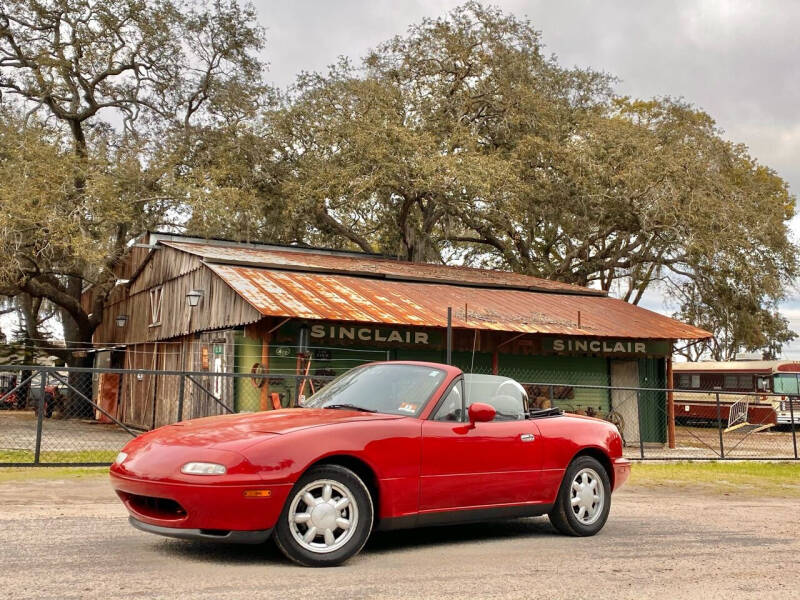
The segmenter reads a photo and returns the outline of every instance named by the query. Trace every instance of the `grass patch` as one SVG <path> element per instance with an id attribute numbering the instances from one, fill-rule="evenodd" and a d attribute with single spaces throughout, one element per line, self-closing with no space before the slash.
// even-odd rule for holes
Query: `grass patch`
<path id="1" fill-rule="evenodd" d="M 675 463 L 634 463 L 629 482 L 631 486 L 671 488 L 728 494 L 779 496 L 800 496 L 800 463 L 756 462 L 679 462 Z"/>
<path id="2" fill-rule="evenodd" d="M 40 463 L 53 463 L 57 464 L 66 463 L 94 463 L 94 462 L 111 464 L 115 458 L 118 452 L 115 450 L 82 450 L 78 451 L 42 451 L 40 454 Z M 0 463 L 33 463 L 35 455 L 33 451 L 27 450 L 0 450 Z"/>
<path id="3" fill-rule="evenodd" d="M 55 480 L 89 478 L 97 478 L 101 476 L 107 476 L 108 472 L 108 467 L 2 467 L 0 470 L 0 483 L 39 480 Z"/>

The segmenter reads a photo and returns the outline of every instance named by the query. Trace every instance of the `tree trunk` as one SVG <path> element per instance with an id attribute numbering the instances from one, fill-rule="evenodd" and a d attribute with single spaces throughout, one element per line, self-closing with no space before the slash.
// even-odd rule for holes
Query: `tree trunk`
<path id="1" fill-rule="evenodd" d="M 67 351 L 66 367 L 94 367 L 94 353 L 88 351 L 92 349 L 92 331 L 82 330 L 68 314 L 62 312 L 66 345 L 72 349 Z M 92 373 L 70 372 L 68 382 L 72 389 L 66 389 L 63 410 L 63 415 L 67 418 L 94 418 L 94 413 L 92 407 L 80 394 L 92 399 Z"/>

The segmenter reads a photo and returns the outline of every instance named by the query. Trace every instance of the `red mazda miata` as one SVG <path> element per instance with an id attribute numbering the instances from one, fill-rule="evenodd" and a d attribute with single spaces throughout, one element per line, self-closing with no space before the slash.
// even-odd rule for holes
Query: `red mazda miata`
<path id="1" fill-rule="evenodd" d="M 525 390 L 511 378 L 485 375 L 464 375 L 458 368 L 434 363 L 386 362 L 357 367 L 336 379 L 311 397 L 302 408 L 204 418 L 169 425 L 140 436 L 123 448 L 111 468 L 112 485 L 130 513 L 130 523 L 141 530 L 173 537 L 251 543 L 262 543 L 272 535 L 285 556 L 305 566 L 337 565 L 360 551 L 373 529 L 388 529 L 548 514 L 553 525 L 566 535 L 585 536 L 599 532 L 608 517 L 612 492 L 627 480 L 631 466 L 622 456 L 622 440 L 614 426 L 601 420 L 563 414 L 558 409 L 530 411 Z"/>

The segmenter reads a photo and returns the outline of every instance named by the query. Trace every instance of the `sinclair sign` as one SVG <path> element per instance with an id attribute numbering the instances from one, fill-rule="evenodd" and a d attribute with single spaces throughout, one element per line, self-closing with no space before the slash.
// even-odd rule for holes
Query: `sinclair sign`
<path id="1" fill-rule="evenodd" d="M 297 343 L 301 336 L 301 330 L 305 329 L 306 339 L 316 346 L 349 346 L 379 348 L 427 348 L 434 349 L 440 347 L 443 341 L 442 331 L 387 325 L 374 325 L 334 322 L 309 324 L 304 326 L 296 322 L 280 327 L 273 339 L 278 343 Z"/>
<path id="2" fill-rule="evenodd" d="M 440 336 L 427 331 L 422 331 L 400 328 L 394 328 L 390 326 L 358 326 L 346 324 L 313 324 L 310 328 L 310 339 L 332 341 L 342 341 L 380 345 L 400 345 L 428 347 L 437 342 Z"/>
<path id="3" fill-rule="evenodd" d="M 609 355 L 634 355 L 641 356 L 656 355 L 665 356 L 671 354 L 670 342 L 663 340 L 651 341 L 637 340 L 596 339 L 578 338 L 564 338 L 550 338 L 543 340 L 542 347 L 544 351 L 562 354 L 584 354 Z"/>

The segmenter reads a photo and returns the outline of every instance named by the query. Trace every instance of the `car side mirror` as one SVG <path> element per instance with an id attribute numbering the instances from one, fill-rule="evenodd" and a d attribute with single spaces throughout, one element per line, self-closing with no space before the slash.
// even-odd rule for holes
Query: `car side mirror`
<path id="1" fill-rule="evenodd" d="M 496 412 L 495 408 L 488 404 L 476 402 L 470 405 L 468 409 L 469 422 L 473 425 L 478 422 L 490 422 L 495 418 Z"/>

